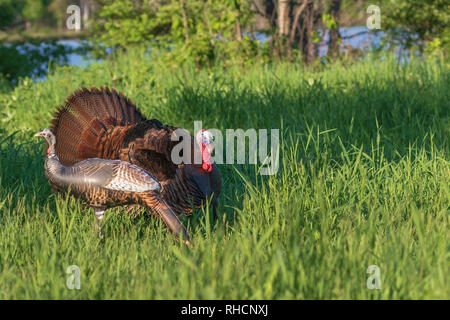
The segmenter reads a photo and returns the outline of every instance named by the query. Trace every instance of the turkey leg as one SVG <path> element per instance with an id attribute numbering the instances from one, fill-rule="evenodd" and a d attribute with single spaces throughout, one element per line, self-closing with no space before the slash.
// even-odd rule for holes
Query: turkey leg
<path id="1" fill-rule="evenodd" d="M 99 207 L 93 207 L 95 216 L 96 216 L 96 220 L 95 227 L 98 232 L 99 237 L 101 238 L 105 237 L 104 236 L 101 229 L 102 221 L 104 216 L 105 208 Z"/>

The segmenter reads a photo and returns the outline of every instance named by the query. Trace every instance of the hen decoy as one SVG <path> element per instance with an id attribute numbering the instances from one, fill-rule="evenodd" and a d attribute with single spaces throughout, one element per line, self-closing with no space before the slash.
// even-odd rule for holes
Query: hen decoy
<path id="1" fill-rule="evenodd" d="M 212 147 L 212 141 L 205 132 L 195 138 L 190 135 L 192 144 L 197 143 L 200 148 L 191 147 L 190 159 L 201 159 L 201 163 L 195 164 L 194 162 L 177 164 L 171 159 L 171 153 L 174 147 L 178 143 L 177 139 L 171 139 L 172 135 L 177 135 L 175 127 L 164 125 L 156 119 L 147 120 L 130 100 L 114 90 L 93 88 L 89 90 L 85 88 L 73 93 L 67 100 L 65 104 L 59 108 L 53 120 L 51 129 L 57 137 L 56 152 L 63 165 L 69 166 L 89 158 L 115 159 L 130 162 L 144 169 L 157 179 L 162 186 L 161 197 L 177 214 L 190 214 L 192 207 L 199 208 L 210 198 L 215 214 L 217 205 L 217 199 L 221 191 L 222 179 L 218 167 L 211 161 Z"/>
<path id="2" fill-rule="evenodd" d="M 185 242 L 189 243 L 190 239 L 186 230 L 176 215 L 160 196 L 161 184 L 147 172 L 138 166 L 123 161 L 92 158 L 79 162 L 71 166 L 63 166 L 55 153 L 56 137 L 50 129 L 43 129 L 34 136 L 43 137 L 47 143 L 47 148 L 44 168 L 46 177 L 51 185 L 61 191 L 67 191 L 71 194 L 86 201 L 93 209 L 97 219 L 96 224 L 99 230 L 99 234 L 101 237 L 101 223 L 105 210 L 112 207 L 133 204 L 138 204 L 148 208 L 156 215 L 160 217 L 170 230 L 177 236 L 181 233 Z"/>

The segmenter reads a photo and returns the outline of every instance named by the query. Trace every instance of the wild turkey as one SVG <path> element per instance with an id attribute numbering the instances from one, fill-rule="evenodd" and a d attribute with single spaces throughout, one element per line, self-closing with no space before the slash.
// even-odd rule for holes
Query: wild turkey
<path id="1" fill-rule="evenodd" d="M 102 236 L 100 224 L 106 209 L 112 207 L 130 204 L 138 204 L 149 208 L 160 217 L 171 231 L 178 236 L 181 231 L 185 242 L 189 243 L 189 237 L 186 230 L 176 215 L 165 203 L 161 198 L 159 194 L 161 186 L 149 173 L 135 165 L 119 160 L 110 160 L 91 158 L 77 163 L 72 166 L 63 166 L 55 152 L 55 146 L 57 139 L 51 130 L 45 129 L 35 134 L 45 139 L 48 145 L 44 168 L 46 177 L 51 185 L 61 191 L 66 191 L 84 200 L 94 209 L 100 236 Z"/>
<path id="2" fill-rule="evenodd" d="M 183 163 L 175 164 L 171 158 L 171 151 L 178 142 L 171 139 L 171 135 L 177 136 L 177 132 L 175 127 L 164 125 L 156 119 L 147 120 L 131 101 L 115 91 L 107 88 L 94 88 L 90 90 L 83 88 L 69 96 L 64 106 L 59 107 L 52 122 L 52 129 L 58 140 L 56 147 L 56 153 L 64 165 L 72 165 L 77 162 L 90 158 L 116 159 L 132 163 L 144 169 L 157 179 L 162 186 L 161 195 L 162 199 L 178 214 L 190 214 L 192 207 L 199 208 L 205 203 L 207 199 L 211 199 L 214 215 L 216 211 L 217 199 L 221 190 L 221 173 L 215 164 L 211 162 L 212 142 L 208 137 L 208 132 L 200 132 L 195 139 L 190 135 L 192 145 L 190 159 L 192 164 Z M 193 159 L 201 152 L 201 163 L 195 164 Z M 194 143 L 200 144 L 201 148 L 195 148 Z"/>

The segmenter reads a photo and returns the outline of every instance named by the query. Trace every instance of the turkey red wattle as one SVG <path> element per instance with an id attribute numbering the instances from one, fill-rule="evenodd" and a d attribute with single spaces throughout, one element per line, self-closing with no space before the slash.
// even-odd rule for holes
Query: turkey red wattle
<path id="1" fill-rule="evenodd" d="M 202 161 L 202 169 L 208 173 L 212 171 L 212 167 L 213 161 L 212 157 L 213 147 L 213 143 L 214 139 L 212 134 L 208 131 L 204 129 L 200 130 L 202 131 L 199 131 L 196 137 L 198 143 L 201 147 Z"/>
<path id="2" fill-rule="evenodd" d="M 204 145 L 206 144 L 202 143 L 201 152 L 202 150 L 202 169 L 207 172 L 211 172 L 212 168 L 212 161 L 211 156 L 213 149 L 213 148 L 212 144 Z"/>

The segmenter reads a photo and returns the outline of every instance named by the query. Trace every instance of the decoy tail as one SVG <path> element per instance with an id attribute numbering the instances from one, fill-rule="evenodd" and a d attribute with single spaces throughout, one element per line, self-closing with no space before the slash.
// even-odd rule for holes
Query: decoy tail
<path id="1" fill-rule="evenodd" d="M 141 199 L 142 204 L 149 208 L 162 219 L 162 220 L 171 232 L 178 238 L 181 236 L 185 245 L 190 245 L 190 237 L 186 229 L 179 219 L 177 215 L 173 211 L 159 195 L 154 195 L 150 196 L 146 196 Z"/>

